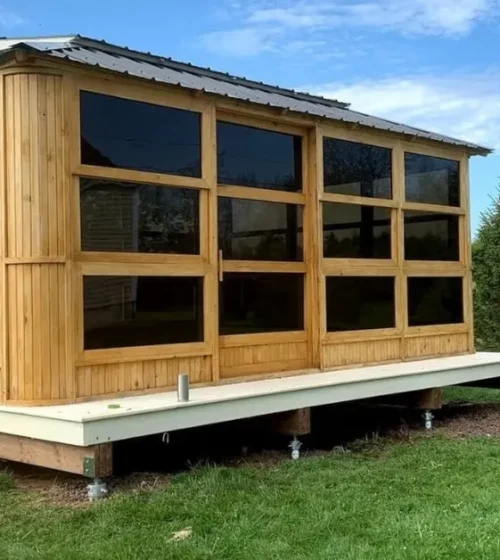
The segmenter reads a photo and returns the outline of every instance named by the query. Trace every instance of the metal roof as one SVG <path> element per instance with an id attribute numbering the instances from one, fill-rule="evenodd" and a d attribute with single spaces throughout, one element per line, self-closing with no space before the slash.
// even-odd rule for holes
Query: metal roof
<path id="1" fill-rule="evenodd" d="M 277 108 L 357 125 L 466 148 L 471 153 L 485 155 L 492 150 L 472 143 L 372 116 L 351 110 L 348 103 L 342 102 L 238 77 L 166 58 L 132 50 L 76 35 L 72 36 L 9 39 L 0 39 L 0 55 L 18 48 L 30 49 L 52 57 L 133 76 L 148 80 L 182 87 L 243 101 Z"/>

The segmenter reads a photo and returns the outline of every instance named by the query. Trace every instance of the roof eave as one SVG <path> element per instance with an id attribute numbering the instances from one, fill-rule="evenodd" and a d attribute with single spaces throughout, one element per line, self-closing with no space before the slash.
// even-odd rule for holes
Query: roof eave
<path id="1" fill-rule="evenodd" d="M 122 72 L 111 69 L 74 60 L 67 58 L 60 58 L 52 56 L 49 51 L 41 51 L 23 41 L 12 46 L 8 49 L 0 51 L 0 59 L 5 58 L 17 58 L 16 53 L 25 55 L 28 53 L 42 59 L 49 60 L 53 63 L 69 64 L 81 67 L 87 67 L 105 73 L 110 73 L 119 76 L 125 76 Z M 385 131 L 401 137 L 407 137 L 425 142 L 429 142 L 438 145 L 442 145 L 464 150 L 469 156 L 489 156 L 494 150 L 489 148 L 473 144 L 469 144 L 458 139 L 454 142 L 422 137 L 400 131 L 385 130 Z M 231 99 L 236 102 L 250 105 L 254 107 L 264 107 L 274 109 L 281 113 L 282 108 L 269 105 L 265 105 L 249 100 L 245 100 L 223 95 L 213 92 L 202 92 L 206 95 L 212 96 L 222 99 Z M 330 122 L 342 122 L 342 119 L 337 119 L 326 116 L 314 115 L 289 109 L 289 113 L 304 118 L 308 118 L 319 119 Z M 366 130 L 379 130 L 384 132 L 384 129 L 359 123 L 360 127 Z M 195 91 L 200 90 L 184 86 L 171 84 L 171 87 L 177 87 L 184 90 Z M 138 79 L 159 84 L 160 82 L 139 76 L 133 76 Z M 77 37 L 81 40 L 95 43 L 95 40 L 91 40 L 78 36 Z M 343 110 L 350 111 L 347 107 Z"/>

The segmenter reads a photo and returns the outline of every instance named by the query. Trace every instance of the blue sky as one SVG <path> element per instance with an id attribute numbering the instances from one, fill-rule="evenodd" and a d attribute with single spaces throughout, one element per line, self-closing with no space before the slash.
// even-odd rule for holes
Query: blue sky
<path id="1" fill-rule="evenodd" d="M 350 102 L 355 109 L 459 137 L 500 150 L 500 0 L 171 0 L 139 2 L 108 0 L 76 2 L 25 0 L 0 3 L 0 34 L 7 36 L 80 34 L 206 66 L 274 84 L 307 90 Z M 471 160 L 472 228 L 477 229 L 480 213 L 486 208 L 500 178 L 500 154 Z"/>

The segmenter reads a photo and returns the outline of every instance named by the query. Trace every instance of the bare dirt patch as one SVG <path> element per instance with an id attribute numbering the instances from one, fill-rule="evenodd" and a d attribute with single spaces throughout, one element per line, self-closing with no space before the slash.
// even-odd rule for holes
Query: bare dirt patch
<path id="1" fill-rule="evenodd" d="M 457 405 L 444 407 L 438 414 L 438 420 L 436 428 L 439 433 L 449 436 L 456 437 L 473 437 L 477 436 L 490 437 L 500 437 L 500 404 L 461 404 Z"/>

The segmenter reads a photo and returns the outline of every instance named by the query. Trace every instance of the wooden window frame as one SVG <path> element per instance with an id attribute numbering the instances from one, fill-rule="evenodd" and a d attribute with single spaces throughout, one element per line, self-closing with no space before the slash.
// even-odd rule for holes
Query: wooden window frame
<path id="1" fill-rule="evenodd" d="M 71 150 L 68 165 L 71 176 L 70 209 L 69 216 L 71 223 L 69 244 L 73 260 L 72 281 L 72 301 L 75 309 L 76 329 L 72 339 L 76 366 L 165 358 L 213 355 L 216 351 L 214 347 L 214 326 L 210 317 L 216 307 L 217 296 L 212 278 L 216 264 L 216 257 L 213 245 L 213 192 L 215 181 L 213 152 L 215 148 L 214 109 L 210 102 L 174 92 L 130 83 L 125 89 L 121 82 L 115 83 L 103 78 L 76 75 L 68 79 L 69 101 L 68 114 Z M 83 326 L 84 322 L 83 277 L 92 275 L 135 276 L 197 276 L 203 278 L 203 296 L 204 334 L 202 342 L 84 350 Z M 180 176 L 171 174 L 95 166 L 81 163 L 80 140 L 80 91 L 87 91 L 172 108 L 189 110 L 200 113 L 201 165 L 201 178 Z M 147 184 L 168 188 L 191 188 L 199 191 L 199 211 L 200 251 L 198 255 L 148 253 L 81 251 L 80 194 L 79 182 L 81 177 Z M 213 378 L 216 379 L 216 360 L 213 360 Z"/>
<path id="2" fill-rule="evenodd" d="M 468 153 L 463 149 L 403 137 L 391 133 L 375 132 L 342 123 L 291 122 L 257 110 L 157 86 L 88 75 L 71 74 L 67 79 L 66 110 L 70 149 L 66 164 L 72 178 L 67 209 L 67 242 L 69 257 L 66 272 L 76 326 L 69 340 L 77 366 L 189 356 L 212 356 L 212 383 L 219 380 L 218 347 L 281 342 L 307 341 L 312 367 L 322 367 L 322 345 L 349 341 L 378 340 L 393 338 L 408 338 L 436 334 L 467 333 L 469 351 L 473 351 L 472 294 L 468 184 Z M 217 206 L 219 196 L 302 205 L 303 209 L 304 247 L 303 262 L 232 261 L 222 264 L 222 272 L 295 272 L 304 274 L 304 331 L 218 336 L 218 283 L 219 263 L 217 249 Z M 204 278 L 204 342 L 84 351 L 83 346 L 83 275 L 126 275 L 199 276 Z M 81 90 L 181 109 L 201 112 L 201 179 L 157 173 L 84 165 L 80 161 L 80 120 L 79 99 Z M 82 252 L 80 242 L 79 177 L 98 178 L 163 186 L 199 189 L 200 195 L 200 255 L 190 255 Z M 233 185 L 217 185 L 216 126 L 217 120 L 302 136 L 302 192 L 288 192 Z M 395 276 L 396 329 L 378 329 L 327 334 L 325 277 L 331 275 Z M 350 203 L 391 209 L 391 259 L 324 259 L 322 249 L 322 202 Z M 323 136 L 392 149 L 392 200 L 327 193 L 323 189 Z M 407 292 L 407 276 L 459 276 L 463 278 L 464 322 L 460 324 L 408 327 Z M 404 232 L 403 213 L 412 210 L 458 215 L 460 262 L 438 261 L 404 261 Z M 404 152 L 447 158 L 459 161 L 460 207 L 453 207 L 405 202 Z"/>
<path id="3" fill-rule="evenodd" d="M 407 338 L 425 335 L 468 332 L 469 351 L 473 349 L 471 254 L 469 221 L 468 154 L 461 148 L 454 149 L 447 146 L 432 146 L 422 143 L 363 130 L 354 125 L 350 127 L 332 124 L 317 126 L 318 164 L 317 179 L 319 204 L 318 223 L 320 236 L 323 231 L 321 206 L 323 202 L 347 203 L 392 209 L 391 224 L 391 260 L 369 259 L 340 259 L 324 258 L 321 250 L 319 276 L 320 340 L 322 344 L 401 337 L 402 342 Z M 327 333 L 326 328 L 326 277 L 335 275 L 364 276 L 394 276 L 396 284 L 395 302 L 396 310 L 396 329 L 377 329 L 360 331 L 345 331 L 341 333 Z M 392 149 L 392 199 L 381 199 L 329 193 L 324 192 L 322 147 L 324 137 L 367 144 Z M 429 277 L 456 276 L 463 278 L 463 323 L 412 327 L 408 326 L 407 291 L 407 278 L 412 276 L 425 276 Z M 459 215 L 459 261 L 404 261 L 404 211 L 421 211 L 455 215 Z M 410 202 L 405 201 L 405 152 L 454 160 L 459 162 L 460 207 L 456 207 Z"/>
<path id="4" fill-rule="evenodd" d="M 257 345 L 265 343 L 277 342 L 284 343 L 300 341 L 306 341 L 313 336 L 308 334 L 312 329 L 311 323 L 313 314 L 310 307 L 312 283 L 309 273 L 312 259 L 310 247 L 311 241 L 311 219 L 307 211 L 307 204 L 309 188 L 308 179 L 309 151 L 308 129 L 277 121 L 262 119 L 257 117 L 231 113 L 217 109 L 215 127 L 219 121 L 280 133 L 302 137 L 301 147 L 302 153 L 302 191 L 288 192 L 271 189 L 217 183 L 217 201 L 220 197 L 300 205 L 303 209 L 303 260 L 298 262 L 280 261 L 232 260 L 221 259 L 219 263 L 220 277 L 223 283 L 223 274 L 227 272 L 258 273 L 295 273 L 303 275 L 303 303 L 304 329 L 280 332 L 231 334 L 219 336 L 219 343 L 222 348 L 244 345 Z"/>

